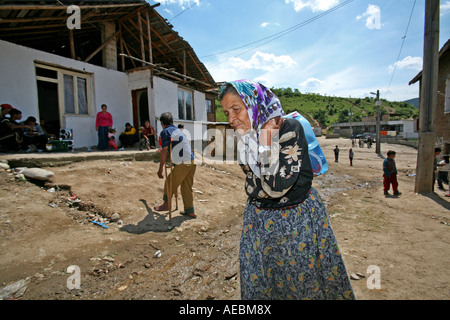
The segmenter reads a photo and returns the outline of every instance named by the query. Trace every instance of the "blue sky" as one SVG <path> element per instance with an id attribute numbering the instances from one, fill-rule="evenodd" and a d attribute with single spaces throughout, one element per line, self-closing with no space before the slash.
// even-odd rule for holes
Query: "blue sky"
<path id="1" fill-rule="evenodd" d="M 310 92 L 343 97 L 364 97 L 380 89 L 380 97 L 393 101 L 402 101 L 420 96 L 418 84 L 410 86 L 409 82 L 423 67 L 423 47 L 425 8 L 425 0 L 246 0 L 161 0 L 147 2 L 151 4 L 160 3 L 156 10 L 173 25 L 175 30 L 190 44 L 217 82 L 244 78 L 259 81 L 270 87 L 290 87 L 304 93 Z M 450 37 L 450 0 L 440 0 L 440 49 Z"/>

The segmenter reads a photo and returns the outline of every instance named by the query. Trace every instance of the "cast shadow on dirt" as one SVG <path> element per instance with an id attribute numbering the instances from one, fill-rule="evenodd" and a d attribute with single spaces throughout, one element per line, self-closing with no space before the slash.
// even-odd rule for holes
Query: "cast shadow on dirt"
<path id="1" fill-rule="evenodd" d="M 149 232 L 170 232 L 173 228 L 178 227 L 185 221 L 191 219 L 186 216 L 176 216 L 174 217 L 172 212 L 172 218 L 169 222 L 168 212 L 160 213 L 153 210 L 149 207 L 145 199 L 139 199 L 145 206 L 148 213 L 143 220 L 139 221 L 136 225 L 131 224 L 125 225 L 119 230 L 122 231 L 135 234 L 141 234 Z"/>
<path id="2" fill-rule="evenodd" d="M 434 201 L 438 204 L 445 208 L 445 209 L 450 210 L 450 203 L 443 199 L 438 195 L 434 192 L 430 192 L 432 193 L 428 193 L 422 194 L 425 196 Z"/>

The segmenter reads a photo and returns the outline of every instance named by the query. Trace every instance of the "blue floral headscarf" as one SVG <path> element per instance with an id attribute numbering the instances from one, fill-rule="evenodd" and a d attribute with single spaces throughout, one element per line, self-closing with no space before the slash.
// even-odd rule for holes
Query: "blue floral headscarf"
<path id="1" fill-rule="evenodd" d="M 245 144 L 245 148 L 242 148 L 240 152 L 240 159 L 242 164 L 248 164 L 254 173 L 260 178 L 261 173 L 260 168 L 260 163 L 258 155 L 259 149 L 259 137 L 262 126 L 269 120 L 278 116 L 284 116 L 285 114 L 282 108 L 279 98 L 269 89 L 262 84 L 245 79 L 239 80 L 227 82 L 223 85 L 221 91 L 230 83 L 236 90 L 244 103 L 246 107 L 253 131 L 243 136 L 242 139 Z"/>
<path id="2" fill-rule="evenodd" d="M 244 79 L 242 80 L 238 80 L 225 83 L 222 88 L 225 88 L 227 84 L 231 84 L 237 91 L 245 105 L 252 125 L 252 129 L 255 130 L 258 137 L 261 127 L 269 120 L 277 116 L 284 116 L 285 114 L 283 110 L 279 99 L 270 89 L 266 88 L 263 84 Z"/>

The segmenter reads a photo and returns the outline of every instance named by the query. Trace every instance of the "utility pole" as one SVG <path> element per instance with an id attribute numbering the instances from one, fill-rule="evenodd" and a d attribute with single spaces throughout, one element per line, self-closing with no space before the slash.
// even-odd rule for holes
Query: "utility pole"
<path id="1" fill-rule="evenodd" d="M 439 10 L 440 0 L 426 0 L 425 15 L 424 46 L 423 65 L 422 76 L 420 84 L 419 129 L 418 157 L 416 170 L 415 193 L 427 193 L 432 192 L 433 178 L 433 170 L 434 151 L 436 139 L 435 125 L 436 125 L 437 87 L 438 78 L 439 54 L 439 23 L 440 15 Z"/>
<path id="2" fill-rule="evenodd" d="M 379 154 L 381 153 L 380 148 L 380 107 L 381 103 L 379 94 L 379 90 L 377 90 L 376 101 L 377 110 L 376 127 L 376 153 Z"/>
<path id="3" fill-rule="evenodd" d="M 352 121 L 352 106 L 350 106 L 349 118 L 350 132 L 350 139 L 353 139 Z"/>

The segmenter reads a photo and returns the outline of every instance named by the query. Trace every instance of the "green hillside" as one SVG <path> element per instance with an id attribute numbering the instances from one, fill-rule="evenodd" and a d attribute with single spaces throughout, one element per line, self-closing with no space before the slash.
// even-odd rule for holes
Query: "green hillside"
<path id="1" fill-rule="evenodd" d="M 375 97 L 367 97 L 362 99 L 358 98 L 348 98 L 329 96 L 324 96 L 312 93 L 300 93 L 298 89 L 284 88 L 270 88 L 279 98 L 286 113 L 297 111 L 310 121 L 312 126 L 320 126 L 324 129 L 328 128 L 332 123 L 348 122 L 350 110 L 353 115 L 351 120 L 354 122 L 362 121 L 362 117 L 376 115 Z M 390 120 L 405 119 L 412 119 L 418 117 L 418 109 L 413 105 L 405 102 L 389 101 L 381 99 L 382 103 L 380 107 L 381 115 L 386 114 L 391 114 Z M 227 119 L 218 100 L 216 102 L 216 121 L 226 123 Z"/>

